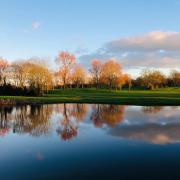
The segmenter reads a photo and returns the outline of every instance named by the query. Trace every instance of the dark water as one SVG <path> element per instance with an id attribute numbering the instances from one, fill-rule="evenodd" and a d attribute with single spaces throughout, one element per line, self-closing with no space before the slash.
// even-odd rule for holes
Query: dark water
<path id="1" fill-rule="evenodd" d="M 180 107 L 143 107 L 115 105 L 98 105 L 76 104 L 60 104 L 58 105 L 30 106 L 4 107 L 0 107 L 0 179 L 91 179 L 161 179 L 163 180 L 168 179 L 172 180 L 176 179 L 180 179 Z"/>

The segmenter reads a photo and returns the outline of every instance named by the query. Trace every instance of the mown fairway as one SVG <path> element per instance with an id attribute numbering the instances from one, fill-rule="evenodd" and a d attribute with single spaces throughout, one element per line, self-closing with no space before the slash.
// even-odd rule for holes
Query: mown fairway
<path id="1" fill-rule="evenodd" d="M 57 90 L 53 90 L 46 94 L 42 97 L 33 97 L 11 96 L 0 96 L 0 99 L 13 99 L 18 103 L 22 104 L 35 103 L 98 103 L 117 104 L 138 105 L 180 105 L 180 88 L 166 88 L 164 89 L 160 89 L 152 91 L 148 90 L 134 90 L 130 91 L 130 92 L 126 90 L 120 91 L 110 91 L 102 89 L 98 90 L 94 89 L 75 89 Z"/>

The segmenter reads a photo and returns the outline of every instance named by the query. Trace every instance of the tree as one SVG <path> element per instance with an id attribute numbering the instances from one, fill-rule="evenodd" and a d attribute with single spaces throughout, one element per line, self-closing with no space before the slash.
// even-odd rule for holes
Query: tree
<path id="1" fill-rule="evenodd" d="M 4 86 L 6 83 L 7 74 L 6 71 L 9 66 L 9 63 L 7 62 L 8 61 L 2 58 L 0 58 L 0 81 Z"/>
<path id="2" fill-rule="evenodd" d="M 83 67 L 79 65 L 76 65 L 73 69 L 71 76 L 72 76 L 72 82 L 75 86 L 76 84 L 76 86 L 78 89 L 81 84 L 82 88 L 84 83 L 85 83 L 86 77 L 86 73 Z"/>
<path id="3" fill-rule="evenodd" d="M 102 64 L 100 60 L 96 59 L 91 62 L 91 67 L 90 71 L 92 75 L 93 81 L 96 87 L 96 89 L 99 87 L 101 75 L 102 73 Z"/>
<path id="4" fill-rule="evenodd" d="M 103 82 L 108 86 L 110 90 L 115 87 L 117 87 L 118 81 L 118 80 L 122 75 L 122 67 L 119 63 L 114 60 L 108 60 L 104 65 L 103 63 L 102 71 L 102 75 L 101 77 Z"/>
<path id="5" fill-rule="evenodd" d="M 11 65 L 14 73 L 13 74 L 14 78 L 14 82 L 17 87 L 21 87 L 22 88 L 26 86 L 27 78 L 28 63 L 24 61 L 19 61 L 15 62 Z"/>
<path id="6" fill-rule="evenodd" d="M 35 90 L 36 94 L 38 95 L 42 95 L 44 91 L 46 91 L 52 87 L 53 83 L 53 79 L 52 74 L 44 64 L 40 64 L 38 60 L 37 62 L 35 58 L 33 63 L 32 61 L 28 62 L 27 77 L 27 82 L 30 88 Z"/>
<path id="7" fill-rule="evenodd" d="M 60 52 L 56 60 L 56 61 L 59 65 L 59 73 L 60 77 L 62 80 L 64 88 L 65 89 L 68 82 L 68 81 L 70 74 L 72 68 L 76 61 L 76 57 L 72 54 L 68 52 L 63 51 L 61 52 Z"/>
<path id="8" fill-rule="evenodd" d="M 131 80 L 131 76 L 128 74 L 124 74 L 120 73 L 119 77 L 118 75 L 117 83 L 117 87 L 121 90 L 124 85 L 127 84 L 129 88 L 129 92 L 130 90 L 132 85 Z"/>
<path id="9" fill-rule="evenodd" d="M 176 70 L 173 70 L 170 75 L 170 79 L 172 80 L 174 86 L 180 86 L 180 72 Z"/>
<path id="10" fill-rule="evenodd" d="M 130 75 L 128 74 L 124 74 L 124 79 L 125 81 L 128 85 L 129 92 L 131 89 L 132 83 L 132 79 Z"/>
<path id="11" fill-rule="evenodd" d="M 141 77 L 142 85 L 146 86 L 146 87 L 151 89 L 152 90 L 156 88 L 160 87 L 164 85 L 166 80 L 165 76 L 159 71 L 157 70 L 143 70 L 142 75 L 141 73 Z"/>

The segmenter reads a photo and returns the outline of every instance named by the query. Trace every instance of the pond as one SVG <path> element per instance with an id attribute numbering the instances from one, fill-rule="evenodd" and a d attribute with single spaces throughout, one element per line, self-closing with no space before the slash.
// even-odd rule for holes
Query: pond
<path id="1" fill-rule="evenodd" d="M 53 104 L 55 105 L 23 106 L 7 107 L 9 106 L 0 107 L 0 179 L 97 179 L 180 179 L 180 107 L 143 106 L 136 106 L 92 104 Z"/>

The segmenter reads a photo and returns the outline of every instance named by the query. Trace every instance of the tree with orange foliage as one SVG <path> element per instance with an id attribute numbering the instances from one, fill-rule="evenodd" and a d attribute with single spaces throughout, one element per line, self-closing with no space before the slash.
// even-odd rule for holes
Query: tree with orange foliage
<path id="1" fill-rule="evenodd" d="M 121 91 L 124 84 L 125 86 L 126 81 L 125 76 L 123 73 L 122 75 L 118 77 L 117 82 L 117 86 Z"/>
<path id="2" fill-rule="evenodd" d="M 53 84 L 53 78 L 51 73 L 47 67 L 47 66 L 42 63 L 44 62 L 37 61 L 39 60 L 35 58 L 25 62 L 27 63 L 26 66 L 27 67 L 26 70 L 27 76 L 26 74 L 26 79 L 28 86 L 36 92 L 36 95 L 43 95 L 43 93 L 48 91 L 48 90 L 52 88 Z"/>
<path id="3" fill-rule="evenodd" d="M 6 62 L 8 61 L 2 58 L 0 58 L 0 82 L 3 83 L 4 86 L 6 83 L 6 77 L 7 79 L 6 74 L 6 70 L 9 66 L 8 62 Z"/>
<path id="4" fill-rule="evenodd" d="M 108 84 L 109 89 L 111 90 L 113 88 L 117 87 L 117 83 L 120 76 L 121 78 L 122 74 L 122 68 L 121 64 L 120 64 L 114 60 L 110 60 L 112 59 L 109 60 L 105 63 L 103 64 L 102 71 L 102 80 L 107 86 Z"/>
<path id="5" fill-rule="evenodd" d="M 91 62 L 91 67 L 90 71 L 92 75 L 93 79 L 94 84 L 95 82 L 96 88 L 97 89 L 98 89 L 100 82 L 100 80 L 102 72 L 102 64 L 100 60 L 96 59 Z"/>
<path id="6" fill-rule="evenodd" d="M 60 52 L 56 60 L 56 61 L 59 65 L 60 66 L 59 69 L 59 74 L 62 80 L 64 88 L 65 89 L 69 79 L 70 72 L 72 68 L 72 67 L 75 63 L 76 62 L 76 58 L 75 55 L 72 54 L 66 51 L 61 51 L 63 52 Z"/>
<path id="7" fill-rule="evenodd" d="M 124 74 L 124 79 L 125 81 L 128 85 L 129 92 L 131 89 L 132 83 L 132 79 L 130 75 L 128 74 Z"/>
<path id="8" fill-rule="evenodd" d="M 84 68 L 80 65 L 76 65 L 73 69 L 72 74 L 71 73 L 72 79 L 71 77 L 72 80 L 72 84 L 73 82 L 74 86 L 75 84 L 78 89 L 81 84 L 82 87 L 82 89 L 86 79 L 86 72 Z"/>

